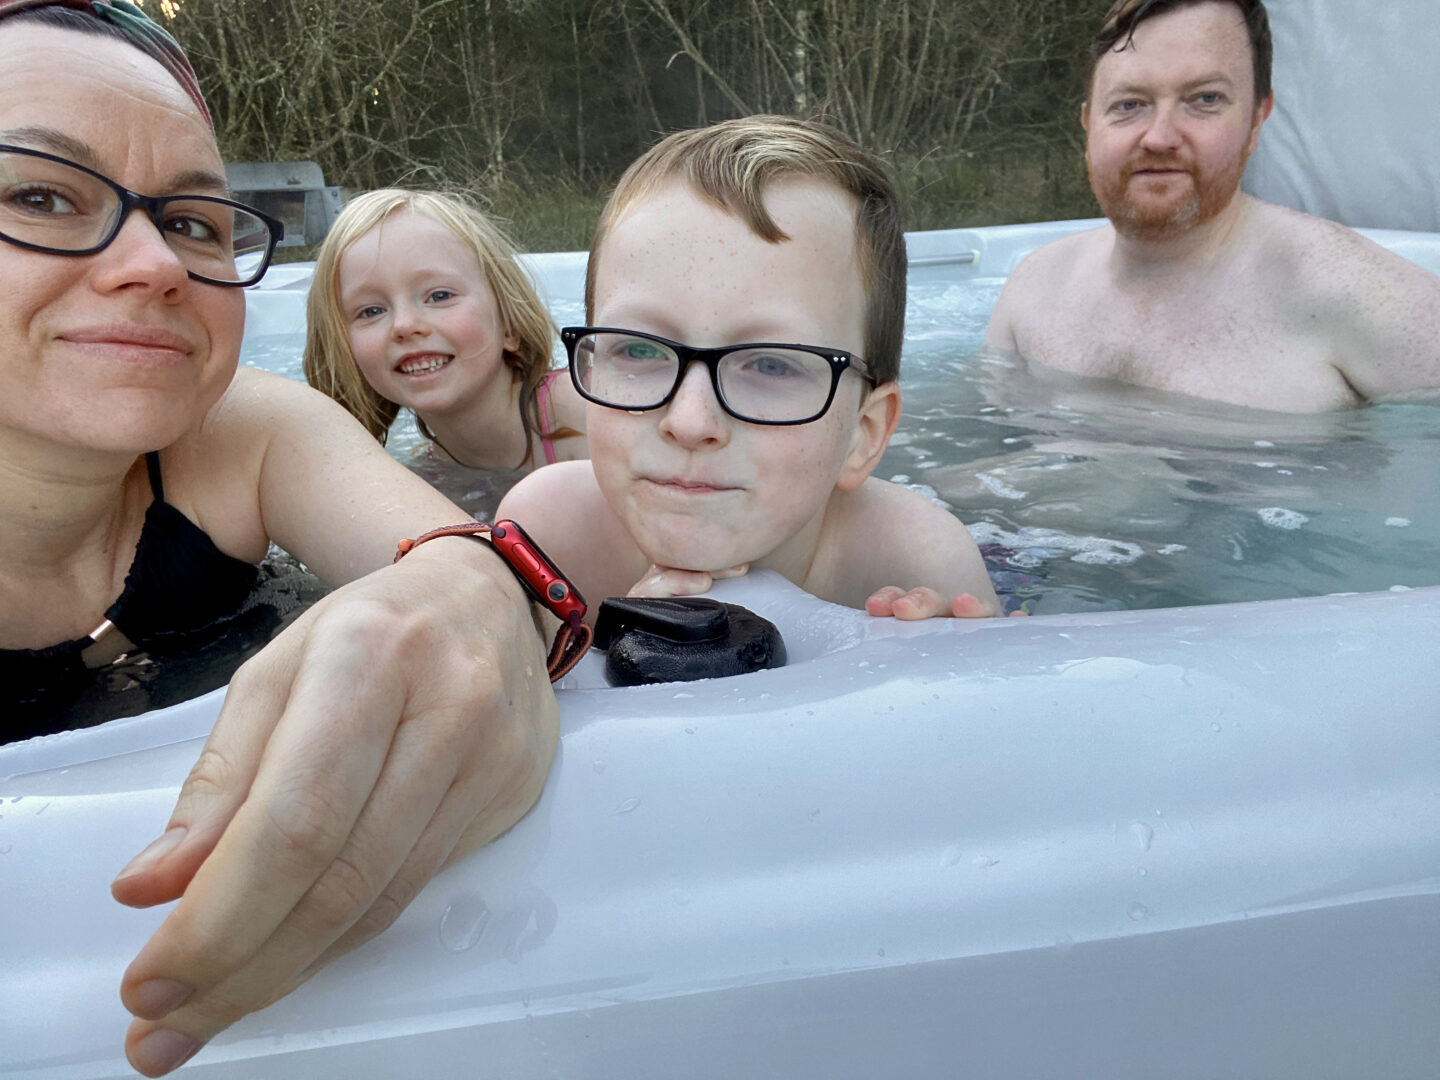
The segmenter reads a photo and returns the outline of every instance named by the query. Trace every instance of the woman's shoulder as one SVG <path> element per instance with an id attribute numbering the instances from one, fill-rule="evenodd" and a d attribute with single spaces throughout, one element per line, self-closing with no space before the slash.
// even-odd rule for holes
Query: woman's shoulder
<path id="1" fill-rule="evenodd" d="M 363 444 L 372 441 L 346 411 L 323 394 L 293 380 L 256 369 L 240 367 L 229 387 L 200 423 L 161 453 L 167 500 L 197 523 L 226 553 L 255 562 L 267 551 L 269 539 L 261 509 L 265 464 L 272 447 L 286 444 L 316 448 L 333 446 L 342 451 L 347 441 Z"/>

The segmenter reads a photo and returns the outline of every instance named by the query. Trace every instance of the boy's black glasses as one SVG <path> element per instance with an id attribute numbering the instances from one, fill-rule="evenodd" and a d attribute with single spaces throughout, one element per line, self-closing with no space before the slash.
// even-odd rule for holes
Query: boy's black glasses
<path id="1" fill-rule="evenodd" d="M 144 196 L 125 188 L 99 173 L 61 157 L 24 147 L 0 144 L 0 239 L 24 249 L 58 255 L 82 256 L 96 254 L 114 241 L 131 210 L 143 208 L 192 279 L 214 285 L 236 287 L 252 285 L 261 279 L 283 234 L 283 224 L 251 207 L 226 199 L 202 195 Z"/>
<path id="2" fill-rule="evenodd" d="M 751 343 L 715 348 L 695 348 L 650 334 L 608 327 L 564 327 L 560 334 L 568 352 L 571 378 L 581 396 L 599 405 L 635 412 L 659 409 L 671 402 L 692 362 L 706 364 L 718 402 L 727 414 L 743 421 L 768 425 L 799 425 L 819 419 L 831 405 L 841 376 L 849 368 L 874 383 L 865 361 L 844 350 L 794 344 Z"/>

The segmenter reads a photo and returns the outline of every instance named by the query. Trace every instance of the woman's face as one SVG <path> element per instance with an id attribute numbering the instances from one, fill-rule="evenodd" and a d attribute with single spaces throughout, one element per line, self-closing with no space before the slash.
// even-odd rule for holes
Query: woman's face
<path id="1" fill-rule="evenodd" d="M 244 317 L 244 291 L 193 282 L 144 212 L 131 212 L 113 243 L 97 254 L 80 257 L 31 252 L 0 241 L 0 426 L 7 440 L 26 437 L 69 447 L 136 453 L 164 447 L 198 424 L 230 382 L 237 364 Z M 46 151 L 90 167 L 127 188 L 145 194 L 224 194 L 224 170 L 211 132 L 192 101 L 160 65 L 124 42 L 48 27 L 0 22 L 0 142 Z"/>

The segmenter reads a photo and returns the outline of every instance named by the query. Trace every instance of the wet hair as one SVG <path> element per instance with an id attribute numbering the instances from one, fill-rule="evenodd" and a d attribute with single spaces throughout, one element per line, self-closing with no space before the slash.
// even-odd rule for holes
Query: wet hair
<path id="1" fill-rule="evenodd" d="M 531 448 L 521 466 L 530 460 L 539 427 L 537 385 L 551 366 L 554 325 L 531 280 L 518 263 L 516 248 L 493 220 L 464 198 L 455 194 L 387 188 L 360 194 L 344 207 L 318 253 L 307 304 L 307 332 L 303 363 L 307 381 L 350 411 L 382 445 L 401 407 L 373 390 L 361 373 L 350 344 L 348 320 L 340 302 L 340 261 L 344 251 L 394 213 L 409 211 L 439 222 L 471 249 L 495 298 L 503 328 L 518 341 L 516 349 L 504 351 L 503 360 L 521 383 L 519 412 Z M 433 441 L 434 436 L 417 415 L 421 432 Z"/>
<path id="2" fill-rule="evenodd" d="M 625 171 L 602 212 L 590 250 L 585 289 L 587 320 L 593 318 L 596 276 L 604 241 L 609 231 L 631 206 L 676 177 L 685 181 L 699 194 L 745 222 L 756 235 L 773 244 L 789 239 L 768 213 L 763 199 L 766 186 L 778 177 L 808 177 L 832 184 L 856 200 L 856 248 L 865 297 L 863 356 L 878 383 L 898 378 L 904 323 L 907 258 L 896 193 L 880 163 L 841 131 L 825 123 L 761 114 L 671 134 L 649 149 Z"/>
<path id="3" fill-rule="evenodd" d="M 1100 59 L 1109 52 L 1118 52 L 1132 47 L 1134 34 L 1138 26 L 1148 19 L 1165 13 L 1212 0 L 1116 0 L 1089 48 L 1091 63 L 1086 91 L 1093 86 L 1095 72 Z M 1219 0 L 1237 5 L 1244 17 L 1251 47 L 1253 74 L 1254 103 L 1257 108 L 1270 94 L 1272 89 L 1273 42 L 1267 13 L 1263 0 Z"/>

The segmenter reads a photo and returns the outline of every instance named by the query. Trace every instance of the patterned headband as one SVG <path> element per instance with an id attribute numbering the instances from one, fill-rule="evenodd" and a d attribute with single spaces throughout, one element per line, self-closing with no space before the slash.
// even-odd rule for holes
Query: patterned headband
<path id="1" fill-rule="evenodd" d="M 214 123 L 204 99 L 195 73 L 178 42 L 138 6 L 128 0 L 0 0 L 0 20 L 25 11 L 51 7 L 71 9 L 87 14 L 118 29 L 129 42 L 164 66 L 196 104 L 213 132 Z"/>

